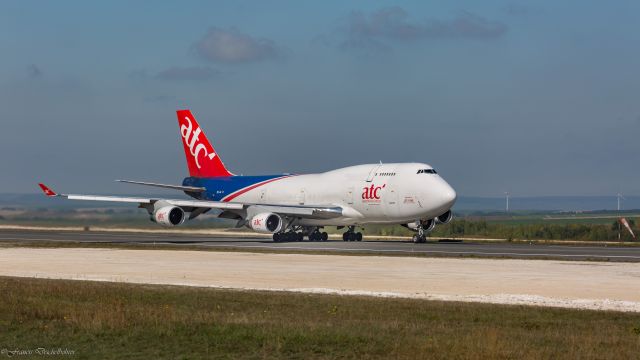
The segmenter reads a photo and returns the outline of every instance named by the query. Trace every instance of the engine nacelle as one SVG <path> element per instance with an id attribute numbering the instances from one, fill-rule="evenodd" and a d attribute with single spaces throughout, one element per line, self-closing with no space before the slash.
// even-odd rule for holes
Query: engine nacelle
<path id="1" fill-rule="evenodd" d="M 426 231 L 432 231 L 436 225 L 436 221 L 433 219 L 430 219 L 426 220 L 422 220 L 402 225 L 414 231 L 418 231 L 418 228 L 421 227 Z"/>
<path id="2" fill-rule="evenodd" d="M 453 215 L 451 210 L 450 210 L 445 213 L 435 218 L 438 223 L 445 224 L 449 223 L 453 218 Z"/>
<path id="3" fill-rule="evenodd" d="M 272 213 L 261 213 L 252 217 L 248 224 L 249 227 L 255 231 L 259 232 L 268 233 L 274 233 L 279 232 L 282 228 L 283 223 L 282 219 L 279 215 Z"/>
<path id="4" fill-rule="evenodd" d="M 184 223 L 186 218 L 184 210 L 182 208 L 174 206 L 165 206 L 159 208 L 153 212 L 152 216 L 152 220 L 157 223 L 161 225 L 171 227 L 180 225 Z"/>

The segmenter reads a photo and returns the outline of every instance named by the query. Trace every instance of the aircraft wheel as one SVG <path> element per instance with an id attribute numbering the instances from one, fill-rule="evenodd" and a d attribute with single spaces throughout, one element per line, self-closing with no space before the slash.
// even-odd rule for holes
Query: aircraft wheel
<path id="1" fill-rule="evenodd" d="M 279 242 L 280 240 L 280 234 L 278 233 L 274 233 L 273 236 L 273 241 L 275 242 Z"/>
<path id="2" fill-rule="evenodd" d="M 414 235 L 413 238 L 413 242 L 416 243 L 424 243 L 426 242 L 426 238 L 423 236 L 418 235 Z"/>
<path id="3" fill-rule="evenodd" d="M 299 242 L 303 241 L 303 237 L 304 237 L 302 233 L 303 232 L 298 232 L 296 236 L 296 240 Z"/>
<path id="4" fill-rule="evenodd" d="M 355 240 L 358 241 L 362 241 L 363 236 L 361 232 L 357 232 L 355 235 Z"/>
<path id="5" fill-rule="evenodd" d="M 342 238 L 343 236 L 343 241 L 348 241 L 348 232 L 344 232 Z"/>
<path id="6" fill-rule="evenodd" d="M 321 235 L 321 241 L 327 241 L 328 239 L 328 233 L 326 232 L 322 232 Z"/>

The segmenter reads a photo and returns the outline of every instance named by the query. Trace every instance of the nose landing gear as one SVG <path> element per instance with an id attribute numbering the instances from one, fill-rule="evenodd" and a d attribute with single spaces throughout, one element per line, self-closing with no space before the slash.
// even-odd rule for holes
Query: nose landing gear
<path id="1" fill-rule="evenodd" d="M 413 240 L 414 243 L 425 243 L 426 241 L 427 233 L 434 229 L 435 224 L 434 220 L 430 219 L 432 220 L 421 221 L 419 222 L 419 226 L 417 228 L 417 234 L 413 236 L 412 240 Z"/>
<path id="2" fill-rule="evenodd" d="M 423 227 L 422 225 L 417 228 L 418 232 L 415 236 L 414 234 L 413 239 L 412 237 L 414 243 L 425 243 L 426 241 L 426 232 L 424 226 Z"/>
<path id="3" fill-rule="evenodd" d="M 426 241 L 426 237 L 427 236 L 423 235 L 415 234 L 412 239 L 414 243 L 425 243 Z"/>

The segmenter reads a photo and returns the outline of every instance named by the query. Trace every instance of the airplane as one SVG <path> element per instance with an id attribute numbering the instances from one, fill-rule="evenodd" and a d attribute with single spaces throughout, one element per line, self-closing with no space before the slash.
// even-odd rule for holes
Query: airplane
<path id="1" fill-rule="evenodd" d="M 305 236 L 311 241 L 326 241 L 329 235 L 323 231 L 325 225 L 347 230 L 343 233 L 343 241 L 362 241 L 362 233 L 355 228 L 371 224 L 399 224 L 414 231 L 413 241 L 417 243 L 425 242 L 427 235 L 437 223 L 449 223 L 453 217 L 451 209 L 456 200 L 456 192 L 431 166 L 424 163 L 378 163 L 352 166 L 315 174 L 285 174 L 250 176 L 235 175 L 228 170 L 204 133 L 190 110 L 177 110 L 177 116 L 189 174 L 180 185 L 128 180 L 115 180 L 125 183 L 182 191 L 192 199 L 147 198 L 92 195 L 58 194 L 42 183 L 40 187 L 48 197 L 61 197 L 73 200 L 137 203 L 139 208 L 146 209 L 152 221 L 167 227 L 178 226 L 214 209 L 218 218 L 234 220 L 237 228 L 244 226 L 261 233 L 271 233 L 274 241 L 302 241 Z"/>

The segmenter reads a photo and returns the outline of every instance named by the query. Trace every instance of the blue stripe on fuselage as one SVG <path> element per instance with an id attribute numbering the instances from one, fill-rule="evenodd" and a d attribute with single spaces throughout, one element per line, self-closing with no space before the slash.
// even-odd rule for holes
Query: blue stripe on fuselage
<path id="1" fill-rule="evenodd" d="M 225 197 L 237 191 L 261 182 L 289 175 L 290 174 L 281 174 L 279 175 L 247 176 L 213 177 L 209 178 L 188 177 L 183 180 L 183 186 L 189 186 L 202 187 L 206 188 L 206 192 L 196 193 L 189 193 L 187 194 L 197 199 L 219 201 Z"/>

